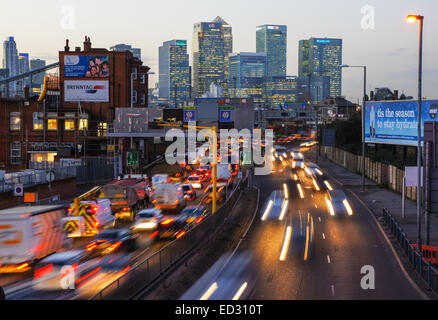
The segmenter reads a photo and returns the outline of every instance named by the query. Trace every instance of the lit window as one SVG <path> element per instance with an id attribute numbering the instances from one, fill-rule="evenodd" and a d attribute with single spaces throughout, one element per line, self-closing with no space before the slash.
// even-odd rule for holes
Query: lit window
<path id="1" fill-rule="evenodd" d="M 47 130 L 57 130 L 57 114 L 55 113 L 48 113 L 47 116 Z"/>
<path id="2" fill-rule="evenodd" d="M 88 130 L 88 114 L 82 114 L 80 115 L 79 126 L 79 130 Z"/>
<path id="3" fill-rule="evenodd" d="M 98 136 L 103 137 L 105 137 L 107 132 L 107 123 L 101 122 L 98 125 Z"/>
<path id="4" fill-rule="evenodd" d="M 33 130 L 43 130 L 43 113 L 38 112 L 34 112 L 33 115 Z"/>
<path id="5" fill-rule="evenodd" d="M 12 142 L 11 145 L 11 164 L 21 164 L 21 143 L 19 142 Z"/>
<path id="6" fill-rule="evenodd" d="M 74 117 L 74 113 L 67 113 L 65 114 L 64 129 L 67 131 L 75 130 L 75 124 Z"/>
<path id="7" fill-rule="evenodd" d="M 21 128 L 21 122 L 20 113 L 18 112 L 11 112 L 10 117 L 10 130 L 13 131 L 19 131 Z"/>

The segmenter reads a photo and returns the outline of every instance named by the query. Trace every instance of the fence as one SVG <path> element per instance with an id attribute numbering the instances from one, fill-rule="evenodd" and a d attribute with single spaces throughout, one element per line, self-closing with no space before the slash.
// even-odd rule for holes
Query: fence
<path id="1" fill-rule="evenodd" d="M 189 231 L 180 238 L 173 241 L 138 264 L 89 299 L 125 299 L 131 297 L 144 289 L 163 274 L 184 256 L 192 250 L 202 242 L 208 242 L 215 232 L 226 220 L 229 213 L 237 202 L 241 192 L 246 186 L 247 182 L 247 178 L 239 183 L 229 198 L 215 213 L 210 215 L 198 225 Z"/>
<path id="2" fill-rule="evenodd" d="M 404 171 L 394 166 L 385 164 L 380 162 L 373 161 L 367 157 L 365 159 L 365 174 L 368 179 L 378 184 L 387 186 L 391 190 L 402 194 L 403 185 Z M 362 156 L 353 154 L 344 150 L 339 149 L 335 147 L 321 147 L 322 154 L 335 163 L 344 167 L 350 171 L 357 173 L 362 174 L 363 170 L 362 161 Z M 406 198 L 416 201 L 417 194 L 416 191 L 416 187 L 406 187 Z"/>
<path id="3" fill-rule="evenodd" d="M 394 217 L 389 213 L 388 209 L 384 208 L 382 210 L 382 214 L 384 222 L 394 236 L 404 252 L 408 258 L 409 262 L 418 273 L 423 281 L 436 293 L 438 293 L 438 273 L 437 268 L 433 267 L 432 263 L 425 260 L 418 252 L 415 244 L 411 244 L 407 237 L 407 236 Z"/>

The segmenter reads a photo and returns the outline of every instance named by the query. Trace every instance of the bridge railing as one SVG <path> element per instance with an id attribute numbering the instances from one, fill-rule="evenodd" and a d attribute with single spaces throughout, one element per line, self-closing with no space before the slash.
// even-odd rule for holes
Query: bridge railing
<path id="1" fill-rule="evenodd" d="M 417 272 L 423 281 L 427 284 L 428 288 L 438 294 L 438 271 L 432 263 L 435 257 L 436 251 L 431 252 L 427 247 L 422 248 L 422 255 L 418 252 L 416 244 L 411 243 L 406 234 L 395 218 L 392 216 L 387 208 L 383 208 L 382 213 L 383 221 L 400 246 L 404 253 L 407 257 L 411 265 Z"/>

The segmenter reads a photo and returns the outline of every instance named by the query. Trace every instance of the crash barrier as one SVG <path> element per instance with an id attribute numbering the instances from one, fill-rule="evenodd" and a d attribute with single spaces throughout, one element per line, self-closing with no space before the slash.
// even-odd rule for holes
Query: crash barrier
<path id="1" fill-rule="evenodd" d="M 230 196 L 216 212 L 210 215 L 189 231 L 180 238 L 171 242 L 164 247 L 133 267 L 127 272 L 115 280 L 90 298 L 88 300 L 103 300 L 108 299 L 113 300 L 124 299 L 128 299 L 142 291 L 149 285 L 156 280 L 179 261 L 193 249 L 201 243 L 208 242 L 218 228 L 226 221 L 229 214 L 235 205 L 241 193 L 247 186 L 247 177 L 240 181 Z"/>
<path id="2" fill-rule="evenodd" d="M 418 252 L 416 244 L 412 244 L 408 239 L 406 234 L 393 216 L 389 212 L 388 208 L 383 208 L 382 213 L 383 221 L 397 241 L 405 254 L 408 258 L 409 262 L 418 273 L 423 281 L 427 284 L 428 288 L 432 290 L 436 293 L 438 293 L 438 271 L 433 265 L 432 260 L 429 255 L 431 252 L 430 250 L 428 254 L 428 246 L 422 246 L 423 257 Z"/>

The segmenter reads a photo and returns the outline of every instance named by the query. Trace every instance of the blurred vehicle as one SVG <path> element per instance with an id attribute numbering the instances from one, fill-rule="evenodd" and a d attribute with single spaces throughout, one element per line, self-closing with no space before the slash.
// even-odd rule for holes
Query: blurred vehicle
<path id="1" fill-rule="evenodd" d="M 134 221 L 136 213 L 141 209 L 147 207 L 149 201 L 149 197 L 146 193 L 148 188 L 145 179 L 122 179 L 118 180 L 115 180 L 103 186 L 100 195 L 99 193 L 99 198 L 106 198 L 111 200 L 111 210 L 116 219 L 126 220 L 132 222 Z"/>
<path id="2" fill-rule="evenodd" d="M 160 209 L 150 208 L 148 209 L 144 209 L 138 212 L 134 225 L 130 228 L 134 231 L 152 231 L 156 230 L 157 226 L 162 219 L 163 217 L 162 210 Z"/>
<path id="3" fill-rule="evenodd" d="M 318 144 L 318 142 L 316 141 L 309 141 L 307 142 L 302 143 L 301 142 L 300 147 L 306 148 L 309 148 Z"/>
<path id="4" fill-rule="evenodd" d="M 191 201 L 195 200 L 197 196 L 196 194 L 196 190 L 189 184 L 184 184 L 180 186 L 182 189 L 184 194 L 184 198 L 190 201 Z"/>
<path id="5" fill-rule="evenodd" d="M 325 197 L 325 200 L 327 204 L 329 214 L 332 216 L 338 216 L 342 215 L 345 216 L 349 216 L 353 215 L 353 211 L 344 192 L 339 189 L 334 190 L 327 190 Z"/>
<path id="6" fill-rule="evenodd" d="M 86 250 L 94 256 L 102 256 L 108 254 L 119 252 L 131 252 L 137 249 L 136 235 L 131 232 L 127 230 L 121 229 L 108 229 L 104 230 L 94 237 L 94 238 L 90 243 L 86 245 Z"/>
<path id="7" fill-rule="evenodd" d="M 186 204 L 186 200 L 184 196 L 183 190 L 179 184 L 158 184 L 155 189 L 152 202 L 156 209 L 182 209 Z"/>
<path id="8" fill-rule="evenodd" d="M 209 213 L 209 211 L 206 207 L 202 206 L 188 206 L 181 212 L 180 216 L 186 217 L 186 222 L 189 224 L 194 223 L 192 224 L 197 224 L 201 222 Z"/>
<path id="9" fill-rule="evenodd" d="M 187 178 L 186 184 L 190 184 L 194 189 L 201 189 L 202 187 L 202 178 L 198 175 L 192 175 Z"/>
<path id="10" fill-rule="evenodd" d="M 0 210 L 0 273 L 23 272 L 30 270 L 32 265 L 35 261 L 64 248 L 64 236 L 61 224 L 61 220 L 65 211 L 62 205 L 46 205 L 44 206 L 30 206 L 18 207 Z"/>
<path id="11" fill-rule="evenodd" d="M 32 283 L 33 289 L 42 291 L 75 289 L 77 285 L 82 284 L 81 282 L 85 281 L 84 275 L 86 274 L 86 268 L 94 264 L 90 259 L 90 254 L 84 250 L 73 250 L 71 251 L 64 251 L 56 253 L 38 262 L 35 268 L 34 275 Z"/>
<path id="12" fill-rule="evenodd" d="M 291 169 L 292 171 L 300 169 L 304 169 L 305 164 L 304 161 L 304 157 L 301 153 L 297 152 L 291 152 L 292 160 Z"/>
<path id="13" fill-rule="evenodd" d="M 217 183 L 225 183 L 227 186 L 231 185 L 232 181 L 231 172 L 231 168 L 229 168 L 233 165 L 223 164 L 218 164 L 217 167 Z"/>
<path id="14" fill-rule="evenodd" d="M 170 239 L 179 238 L 183 236 L 187 232 L 188 228 L 187 221 L 187 217 L 184 215 L 177 214 L 179 215 L 167 215 L 160 223 L 157 227 L 157 234 L 156 239 Z"/>
<path id="15" fill-rule="evenodd" d="M 226 191 L 227 183 L 218 183 L 217 185 L 217 189 L 216 196 L 217 202 L 224 202 L 226 199 Z M 212 202 L 213 192 L 213 185 L 208 186 L 204 191 L 205 196 L 203 200 L 203 203 L 209 204 Z"/>
<path id="16" fill-rule="evenodd" d="M 179 183 L 183 182 L 184 178 L 185 180 L 184 173 L 180 172 L 179 172 L 172 174 L 170 177 L 170 181 L 173 183 Z"/>
<path id="17" fill-rule="evenodd" d="M 168 174 L 157 174 L 153 175 L 151 180 L 152 182 L 152 189 L 155 190 L 156 185 L 160 184 L 164 184 L 169 182 L 170 180 Z"/>
<path id="18" fill-rule="evenodd" d="M 307 162 L 306 164 L 305 162 L 305 171 L 307 176 L 310 177 L 317 176 L 315 177 L 320 177 L 324 176 L 324 174 L 321 168 L 316 164 L 311 162 Z"/>
<path id="19" fill-rule="evenodd" d="M 97 198 L 97 196 L 101 191 L 101 187 L 96 187 L 74 199 L 74 201 L 69 208 L 67 212 L 68 216 L 62 219 L 63 229 L 67 236 L 68 237 L 84 237 L 93 236 L 98 233 L 105 227 L 114 221 L 114 216 L 111 209 L 111 200 L 104 198 Z"/>

